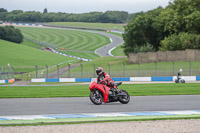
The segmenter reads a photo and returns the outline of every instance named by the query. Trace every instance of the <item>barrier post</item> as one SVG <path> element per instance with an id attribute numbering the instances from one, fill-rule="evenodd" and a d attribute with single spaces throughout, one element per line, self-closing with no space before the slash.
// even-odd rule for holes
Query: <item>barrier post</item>
<path id="1" fill-rule="evenodd" d="M 108 74 L 111 75 L 110 70 L 110 64 L 108 63 L 107 62 L 108 66 Z"/>
<path id="2" fill-rule="evenodd" d="M 96 67 L 94 63 L 94 79 L 96 76 L 96 72 L 95 74 Z"/>
<path id="3" fill-rule="evenodd" d="M 59 79 L 59 65 L 57 63 L 57 76 Z"/>
<path id="4" fill-rule="evenodd" d="M 189 70 L 190 76 L 192 76 L 191 63 L 191 59 L 189 62 Z"/>
<path id="5" fill-rule="evenodd" d="M 138 63 L 138 76 L 140 76 L 140 63 Z"/>
<path id="6" fill-rule="evenodd" d="M 46 64 L 46 78 L 48 78 L 48 66 Z"/>
<path id="7" fill-rule="evenodd" d="M 2 70 L 3 74 L 3 79 L 7 78 L 5 76 L 5 68 L 3 66 L 2 68 L 3 72 Z"/>
<path id="8" fill-rule="evenodd" d="M 174 61 L 172 61 L 173 65 L 173 77 L 175 73 L 174 72 Z"/>
<path id="9" fill-rule="evenodd" d="M 81 78 L 83 78 L 83 66 L 84 65 L 80 64 L 81 68 Z"/>
<path id="10" fill-rule="evenodd" d="M 155 76 L 157 76 L 157 62 L 155 62 Z"/>
<path id="11" fill-rule="evenodd" d="M 2 79 L 1 69 L 1 65 L 0 68 L 0 79 Z"/>
<path id="12" fill-rule="evenodd" d="M 7 67 L 8 71 L 7 76 L 9 80 L 10 77 L 10 68 L 9 70 L 10 65 L 9 62 Z"/>
<path id="13" fill-rule="evenodd" d="M 12 77 L 14 80 L 14 67 L 13 66 L 11 67 L 12 71 Z"/>
<path id="14" fill-rule="evenodd" d="M 68 78 L 70 78 L 70 62 L 68 65 Z"/>
<path id="15" fill-rule="evenodd" d="M 38 66 L 36 65 L 35 64 L 36 70 L 35 78 L 39 77 L 38 76 Z"/>
<path id="16" fill-rule="evenodd" d="M 126 77 L 125 67 L 125 63 L 123 63 L 123 69 L 124 77 Z"/>

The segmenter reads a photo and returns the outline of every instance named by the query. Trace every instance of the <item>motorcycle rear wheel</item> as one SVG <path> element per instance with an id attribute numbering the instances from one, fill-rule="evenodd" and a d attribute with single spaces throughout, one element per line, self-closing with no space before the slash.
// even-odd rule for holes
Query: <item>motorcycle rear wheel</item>
<path id="1" fill-rule="evenodd" d="M 130 96 L 127 91 L 123 90 L 120 91 L 126 93 L 126 96 L 120 96 L 119 98 L 119 102 L 123 104 L 125 104 L 129 103 L 130 99 Z"/>
<path id="2" fill-rule="evenodd" d="M 185 80 L 181 80 L 182 83 L 185 83 Z"/>
<path id="3" fill-rule="evenodd" d="M 93 103 L 96 105 L 101 105 L 103 101 L 103 97 L 99 90 L 98 90 L 94 89 L 96 90 L 91 91 L 90 95 L 90 99 L 92 102 Z"/>

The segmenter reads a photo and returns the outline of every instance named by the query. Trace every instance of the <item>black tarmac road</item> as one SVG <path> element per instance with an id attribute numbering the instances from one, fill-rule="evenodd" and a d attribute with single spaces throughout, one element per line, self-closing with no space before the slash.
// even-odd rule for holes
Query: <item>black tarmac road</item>
<path id="1" fill-rule="evenodd" d="M 21 115 L 31 115 L 54 114 L 66 114 L 89 113 L 93 113 L 128 112 L 132 112 L 155 111 L 166 111 L 189 110 L 200 110 L 200 95 L 175 95 L 171 96 L 137 96 L 131 97 L 131 99 L 130 103 L 126 104 L 122 104 L 118 102 L 114 103 L 108 103 L 100 105 L 96 105 L 92 104 L 89 98 L 90 97 L 80 97 L 74 98 L 76 97 L 68 98 L 31 98 L 9 99 L 0 99 L 0 116 Z"/>
<path id="2" fill-rule="evenodd" d="M 109 39 L 110 37 L 111 43 L 96 50 L 95 53 L 102 57 L 107 56 L 112 56 L 111 51 L 112 49 L 124 43 L 123 39 L 120 37 L 116 35 L 111 34 L 102 32 L 98 32 L 96 33 L 101 34 L 108 37 Z"/>

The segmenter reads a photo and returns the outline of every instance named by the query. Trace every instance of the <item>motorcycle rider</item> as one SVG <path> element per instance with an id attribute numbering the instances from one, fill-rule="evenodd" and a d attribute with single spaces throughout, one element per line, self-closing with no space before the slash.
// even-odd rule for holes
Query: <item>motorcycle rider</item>
<path id="1" fill-rule="evenodd" d="M 114 81 L 112 79 L 109 75 L 108 73 L 104 72 L 102 67 L 98 67 L 96 70 L 97 78 L 97 83 L 105 85 L 109 87 L 112 92 L 115 90 L 113 89 L 117 89 L 116 88 L 114 84 Z"/>
<path id="2" fill-rule="evenodd" d="M 102 67 L 98 67 L 96 70 L 97 78 L 97 82 L 101 84 L 107 85 L 109 87 L 113 87 L 114 86 L 114 82 L 111 77 L 110 77 L 108 73 L 104 72 Z"/>
<path id="3" fill-rule="evenodd" d="M 181 78 L 181 73 L 179 71 L 177 75 L 177 80 L 179 81 Z"/>

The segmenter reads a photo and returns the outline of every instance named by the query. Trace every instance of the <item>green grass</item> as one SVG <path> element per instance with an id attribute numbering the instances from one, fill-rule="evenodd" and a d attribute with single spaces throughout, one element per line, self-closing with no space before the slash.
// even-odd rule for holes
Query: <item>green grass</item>
<path id="1" fill-rule="evenodd" d="M 182 74 L 185 76 L 189 76 L 190 74 L 190 70 L 189 72 L 190 67 L 190 63 L 188 62 L 175 62 L 174 65 L 174 75 L 173 72 L 173 63 L 171 62 L 163 62 L 157 63 L 157 75 L 156 75 L 155 71 L 155 67 L 156 67 L 155 63 L 148 63 L 140 64 L 140 70 L 138 64 L 128 64 L 128 58 L 126 57 L 122 58 L 112 57 L 102 57 L 95 59 L 90 62 L 83 64 L 83 77 L 94 77 L 94 70 L 96 70 L 96 68 L 101 66 L 102 67 L 105 69 L 103 70 L 107 72 L 113 77 L 128 77 L 149 76 L 175 76 L 181 67 L 183 70 Z M 200 62 L 191 62 L 191 70 L 192 70 L 191 74 L 196 76 L 200 75 Z M 81 70 L 81 66 L 74 68 L 71 71 L 71 73 L 74 73 L 74 76 L 77 72 L 80 76 Z M 124 73 L 124 68 L 125 70 L 125 76 Z M 110 65 L 110 69 L 109 71 L 109 67 Z M 67 73 L 64 74 L 67 75 Z"/>
<path id="2" fill-rule="evenodd" d="M 117 56 L 126 56 L 123 50 L 123 48 L 120 48 L 123 46 L 121 45 L 119 46 L 118 46 L 113 50 L 111 52 L 112 55 Z"/>
<path id="3" fill-rule="evenodd" d="M 0 40 L 0 66 L 7 66 L 9 62 L 10 66 L 14 66 L 15 70 L 15 72 L 20 71 L 30 71 L 35 70 L 35 65 L 41 66 L 45 66 L 46 65 L 50 66 L 58 64 L 62 62 L 70 61 L 71 60 L 76 62 L 78 60 L 71 58 L 67 57 L 53 53 L 37 49 L 27 46 L 23 45 L 10 42 L 2 40 Z M 23 42 L 26 43 L 28 42 Z"/>
<path id="4" fill-rule="evenodd" d="M 63 51 L 63 53 L 70 55 L 76 56 L 82 58 L 91 59 L 92 60 L 98 58 L 99 56 L 93 52 L 87 52 L 81 51 L 83 52 L 79 51 L 69 51 L 65 50 L 67 51 Z"/>
<path id="5" fill-rule="evenodd" d="M 89 90 L 89 86 L 87 85 L 70 85 L 66 86 L 0 86 L 0 98 L 37 98 L 56 97 L 88 97 L 90 92 Z M 119 89 L 123 89 L 127 90 L 130 95 L 133 96 L 141 96 L 162 95 L 199 95 L 200 93 L 200 84 L 198 83 L 178 84 L 172 83 L 174 84 L 124 84 L 119 87 Z"/>
<path id="6" fill-rule="evenodd" d="M 84 58 L 93 59 L 97 58 L 99 56 L 95 54 L 87 52 L 88 51 L 94 51 L 99 47 L 104 45 L 110 41 L 108 40 L 102 39 L 102 35 L 92 33 L 76 31 L 64 30 L 47 29 L 25 28 L 20 28 L 22 31 L 25 38 L 28 38 L 33 40 L 45 42 L 58 48 L 59 49 L 65 48 L 67 50 L 62 51 L 63 53 Z M 78 23 L 80 22 L 74 23 L 66 23 L 58 22 L 55 24 L 59 24 L 63 25 L 68 24 L 72 26 L 72 27 L 81 26 L 79 27 L 97 28 L 113 27 L 115 26 L 123 28 L 120 24 L 112 24 L 92 23 Z M 116 56 L 124 56 L 123 50 L 120 46 L 113 50 L 112 54 Z M 29 43 L 25 43 L 29 45 L 27 46 L 38 47 L 42 47 L 31 42 Z M 122 35 L 118 33 L 111 33 L 119 36 L 122 37 Z M 76 50 L 76 52 L 72 52 L 69 50 Z M 53 24 L 55 23 L 50 23 Z"/>
<path id="7" fill-rule="evenodd" d="M 76 22 L 51 22 L 47 24 L 50 24 L 48 25 L 59 26 L 71 27 L 82 28 L 86 28 L 95 29 L 110 30 L 115 30 L 115 28 L 116 26 L 119 31 L 124 31 L 124 25 L 126 24 L 121 24 L 105 23 L 92 23 Z"/>
<path id="8" fill-rule="evenodd" d="M 42 48 L 40 49 L 45 48 L 39 44 L 31 42 L 25 39 L 24 39 L 22 43 L 19 45 L 23 45 L 36 48 Z"/>
<path id="9" fill-rule="evenodd" d="M 79 31 L 73 30 L 53 29 L 45 28 L 27 28 L 21 27 L 18 29 L 20 29 L 25 37 L 36 41 L 40 41 L 48 44 L 54 46 L 59 49 L 64 53 L 66 53 L 70 50 L 83 51 L 81 50 L 90 51 L 94 51 L 98 48 L 103 46 L 109 43 L 110 42 L 109 38 L 99 34 L 88 32 Z M 65 51 L 64 51 L 61 49 L 65 48 L 67 50 Z"/>

